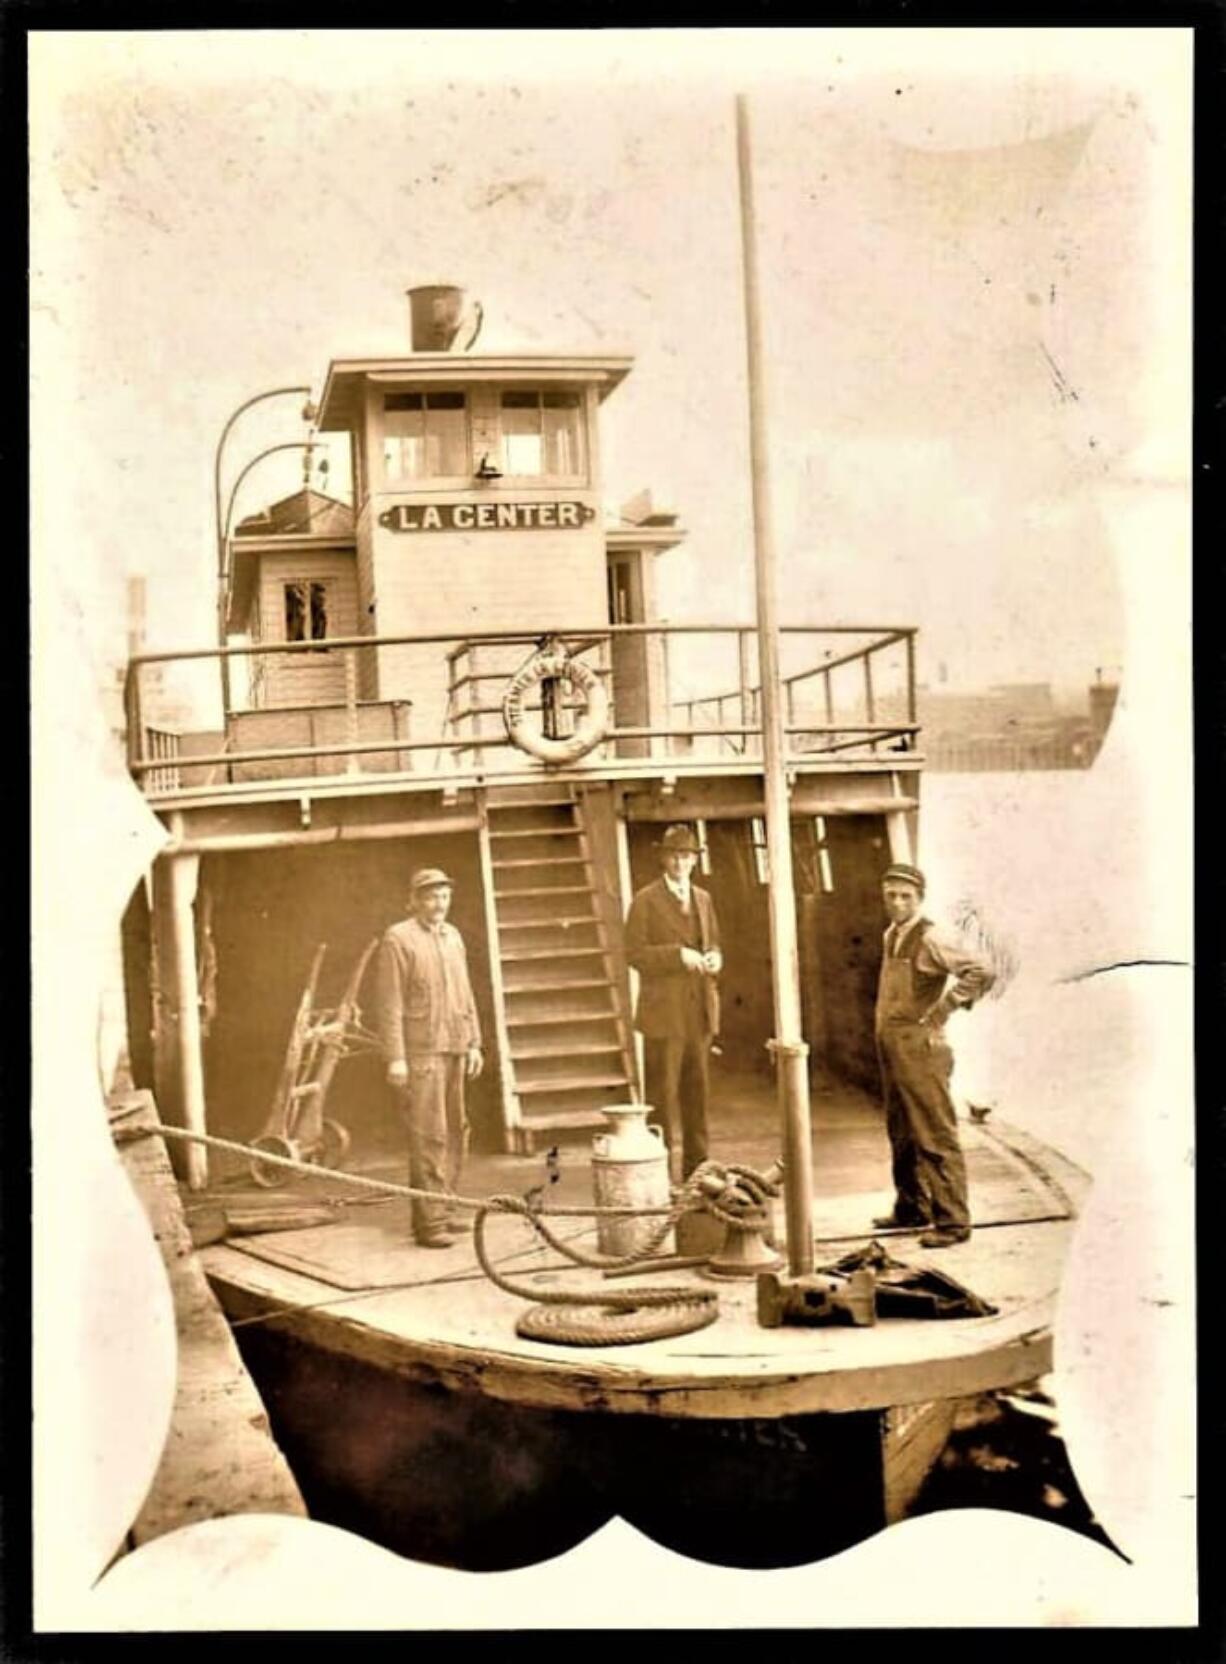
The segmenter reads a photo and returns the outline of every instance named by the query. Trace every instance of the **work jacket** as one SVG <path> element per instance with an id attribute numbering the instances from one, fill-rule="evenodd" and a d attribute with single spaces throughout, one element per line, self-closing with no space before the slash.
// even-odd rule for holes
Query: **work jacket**
<path id="1" fill-rule="evenodd" d="M 688 946 L 702 952 L 720 947 L 718 923 L 710 893 L 694 885 L 690 886 L 691 909 L 688 915 L 662 878 L 646 886 L 634 898 L 628 915 L 625 939 L 628 962 L 641 976 L 634 1026 L 648 1038 L 681 1038 L 697 1032 L 715 1035 L 719 1028 L 719 999 L 716 977 L 684 967 L 681 949 Z"/>
<path id="2" fill-rule="evenodd" d="M 479 1023 L 468 971 L 463 940 L 456 928 L 445 921 L 437 931 L 428 928 L 415 918 L 409 918 L 387 930 L 380 944 L 377 966 L 377 1027 L 385 1060 L 391 1064 L 415 1055 L 464 1052 L 480 1043 Z"/>

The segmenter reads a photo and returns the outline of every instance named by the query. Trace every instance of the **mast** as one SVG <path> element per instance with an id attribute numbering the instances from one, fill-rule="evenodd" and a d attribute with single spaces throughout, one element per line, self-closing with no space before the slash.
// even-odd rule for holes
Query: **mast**
<path id="1" fill-rule="evenodd" d="M 736 97 L 737 152 L 740 196 L 749 401 L 749 418 L 766 830 L 769 871 L 768 893 L 774 1000 L 775 1036 L 769 1044 L 775 1056 L 781 1121 L 789 1272 L 797 1276 L 813 1271 L 811 1126 L 806 1042 L 802 1036 L 801 1001 L 784 728 L 781 707 L 775 560 L 770 498 L 749 125 L 745 95 Z"/>

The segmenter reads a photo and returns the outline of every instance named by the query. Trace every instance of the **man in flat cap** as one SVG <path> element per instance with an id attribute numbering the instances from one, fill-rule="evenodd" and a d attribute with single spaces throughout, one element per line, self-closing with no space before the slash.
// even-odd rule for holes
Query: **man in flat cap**
<path id="1" fill-rule="evenodd" d="M 922 871 L 908 863 L 889 865 L 882 877 L 883 903 L 889 922 L 884 938 L 875 1025 L 892 1159 L 895 1200 L 892 1214 L 874 1220 L 875 1226 L 931 1226 L 919 1240 L 924 1247 L 941 1248 L 968 1240 L 971 1232 L 966 1172 L 950 1088 L 954 1057 L 943 1033 L 952 1010 L 969 1007 L 993 985 L 994 971 L 988 961 L 966 949 L 921 914 L 926 882 Z"/>
<path id="2" fill-rule="evenodd" d="M 720 1024 L 717 979 L 722 967 L 718 923 L 710 894 L 690 881 L 701 847 L 689 826 L 671 825 L 657 844 L 663 875 L 634 895 L 627 919 L 626 948 L 628 961 L 641 978 L 634 1024 L 644 1034 L 645 1096 L 663 1120 L 674 1177 L 687 1177 L 707 1156 L 708 1067 L 710 1047 Z"/>
<path id="3" fill-rule="evenodd" d="M 480 1074 L 483 1062 L 479 1024 L 461 935 L 447 920 L 454 881 L 439 868 L 420 868 L 411 877 L 410 917 L 387 930 L 380 945 L 377 963 L 377 1023 L 390 1085 L 397 1094 L 409 1141 L 409 1184 L 416 1188 L 453 1193 L 458 1185 L 467 1141 L 464 1095 L 465 1081 Z M 452 1247 L 456 1239 L 446 1203 L 414 1199 L 412 1203 L 413 1234 L 420 1245 L 432 1248 Z"/>

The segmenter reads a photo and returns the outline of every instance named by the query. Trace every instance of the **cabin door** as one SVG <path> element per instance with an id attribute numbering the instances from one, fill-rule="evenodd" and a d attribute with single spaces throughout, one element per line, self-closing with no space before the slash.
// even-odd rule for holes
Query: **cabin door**
<path id="1" fill-rule="evenodd" d="M 641 727 L 650 725 L 650 696 L 648 662 L 648 637 L 641 635 L 614 637 L 611 654 L 613 713 L 617 727 Z M 609 620 L 613 625 L 645 622 L 642 574 L 642 552 L 636 551 L 610 553 L 607 566 Z M 617 751 L 620 756 L 642 756 L 650 754 L 650 742 L 644 738 L 618 741 Z"/>

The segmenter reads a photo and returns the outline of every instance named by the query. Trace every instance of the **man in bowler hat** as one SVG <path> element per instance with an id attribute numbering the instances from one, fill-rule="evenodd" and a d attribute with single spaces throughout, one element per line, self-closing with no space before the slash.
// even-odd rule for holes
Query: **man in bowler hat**
<path id="1" fill-rule="evenodd" d="M 896 1194 L 892 1213 L 874 1220 L 875 1226 L 931 1226 L 919 1241 L 927 1248 L 942 1248 L 968 1240 L 971 1230 L 966 1173 L 950 1086 L 954 1056 L 945 1038 L 945 1022 L 954 1009 L 968 1009 L 995 981 L 991 965 L 937 929 L 921 912 L 926 885 L 923 871 L 907 863 L 894 863 L 882 875 L 882 897 L 889 923 L 884 936 L 875 1025 Z"/>
<path id="2" fill-rule="evenodd" d="M 626 948 L 628 961 L 641 977 L 634 1024 L 644 1036 L 645 1096 L 663 1120 L 675 1179 L 679 1153 L 683 1179 L 707 1158 L 708 1065 L 710 1048 L 719 1026 L 717 978 L 722 968 L 718 923 L 710 894 L 691 882 L 700 847 L 689 826 L 671 825 L 657 844 L 663 875 L 634 895 L 627 919 Z"/>
<path id="3" fill-rule="evenodd" d="M 483 1062 L 478 1019 L 461 935 L 447 920 L 454 881 L 440 868 L 421 868 L 411 878 L 410 916 L 384 933 L 377 959 L 377 1022 L 389 1084 L 396 1093 L 409 1136 L 409 1185 L 426 1190 L 454 1193 L 459 1181 L 468 1136 L 464 1099 L 465 1081 L 480 1075 Z M 414 1198 L 411 1206 L 414 1237 L 421 1246 L 447 1249 L 456 1239 L 447 1203 Z"/>

